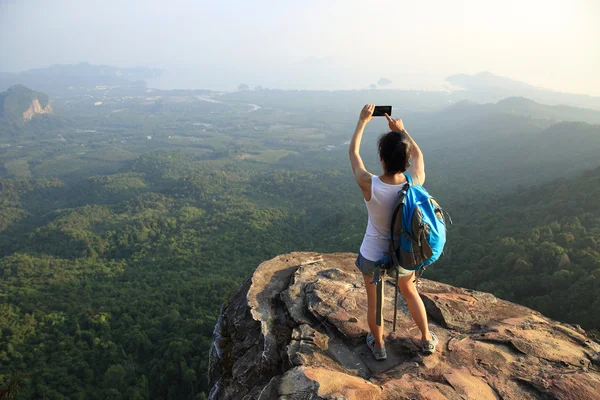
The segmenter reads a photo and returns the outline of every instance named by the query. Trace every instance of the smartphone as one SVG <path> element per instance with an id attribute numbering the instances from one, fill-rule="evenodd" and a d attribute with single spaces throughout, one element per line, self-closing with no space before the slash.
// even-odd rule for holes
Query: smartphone
<path id="1" fill-rule="evenodd" d="M 375 106 L 373 113 L 373 116 L 384 116 L 386 113 L 391 116 L 392 112 L 392 106 Z"/>

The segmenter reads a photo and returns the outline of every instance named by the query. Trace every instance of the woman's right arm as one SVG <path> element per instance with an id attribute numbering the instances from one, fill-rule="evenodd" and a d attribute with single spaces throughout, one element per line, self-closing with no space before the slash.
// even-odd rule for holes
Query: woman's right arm
<path id="1" fill-rule="evenodd" d="M 424 184 L 425 180 L 425 174 L 424 159 L 423 154 L 420 148 L 409 133 L 406 130 L 401 119 L 397 118 L 393 119 L 386 114 L 385 116 L 388 120 L 390 129 L 393 131 L 403 131 L 408 137 L 411 143 L 411 165 L 413 172 L 418 180 L 420 184 Z"/>

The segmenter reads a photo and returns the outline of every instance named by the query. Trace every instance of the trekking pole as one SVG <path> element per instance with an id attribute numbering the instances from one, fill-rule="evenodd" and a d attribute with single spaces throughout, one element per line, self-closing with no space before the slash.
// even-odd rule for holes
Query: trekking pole
<path id="1" fill-rule="evenodd" d="M 377 309 L 375 317 L 375 323 L 379 326 L 383 326 L 383 292 L 384 288 L 383 285 L 384 283 L 383 278 L 385 275 L 385 271 L 380 268 L 375 272 L 377 278 L 378 277 L 376 290 L 377 292 L 377 304 L 376 302 Z"/>
<path id="2" fill-rule="evenodd" d="M 383 320 L 382 316 L 383 306 L 384 284 L 383 286 L 384 280 L 382 276 L 381 276 L 377 284 L 376 291 L 377 289 L 377 294 L 376 298 L 377 298 L 376 304 L 377 308 L 376 313 L 376 322 L 378 326 L 382 326 L 383 324 Z"/>
<path id="3" fill-rule="evenodd" d="M 397 314 L 398 294 L 398 290 L 399 290 L 398 286 L 399 282 L 399 269 L 397 265 L 396 267 L 396 271 L 395 288 L 394 309 L 393 331 L 394 333 L 396 330 Z"/>

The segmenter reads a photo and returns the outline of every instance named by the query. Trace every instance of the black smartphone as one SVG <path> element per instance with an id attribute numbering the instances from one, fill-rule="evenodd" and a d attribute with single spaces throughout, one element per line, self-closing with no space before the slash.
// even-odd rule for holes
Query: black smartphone
<path id="1" fill-rule="evenodd" d="M 373 113 L 373 116 L 383 116 L 387 113 L 390 117 L 392 113 L 392 106 L 375 106 Z"/>

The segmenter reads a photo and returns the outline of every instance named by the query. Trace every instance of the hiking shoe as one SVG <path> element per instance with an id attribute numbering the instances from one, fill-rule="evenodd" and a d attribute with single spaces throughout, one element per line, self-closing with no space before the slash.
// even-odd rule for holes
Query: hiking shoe
<path id="1" fill-rule="evenodd" d="M 366 337 L 366 342 L 367 346 L 371 349 L 376 360 L 385 360 L 387 357 L 387 355 L 385 347 L 380 348 L 376 348 L 375 344 L 375 340 L 371 333 L 368 333 Z"/>
<path id="2" fill-rule="evenodd" d="M 439 342 L 439 340 L 435 333 L 431 332 L 430 332 L 432 339 L 430 340 L 422 340 L 422 349 L 424 353 L 428 355 L 434 353 L 436 349 L 436 347 Z"/>

